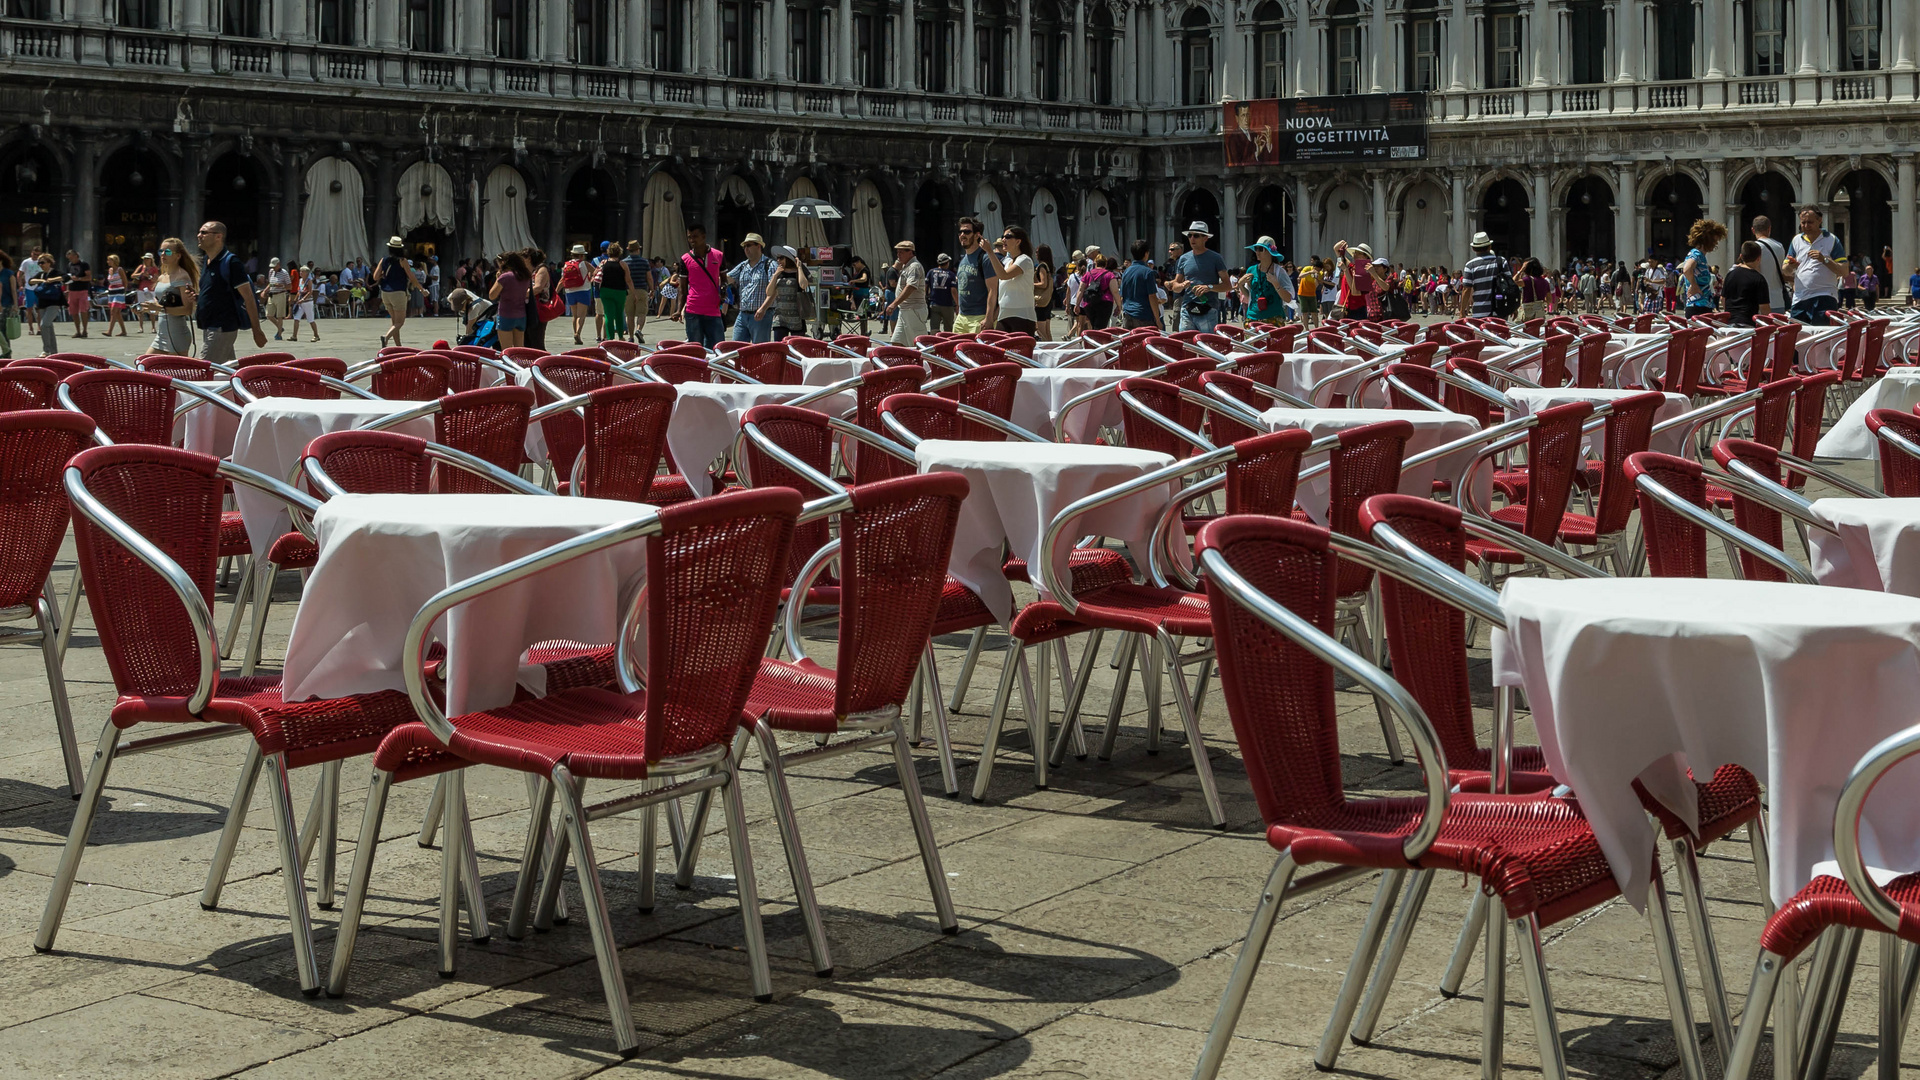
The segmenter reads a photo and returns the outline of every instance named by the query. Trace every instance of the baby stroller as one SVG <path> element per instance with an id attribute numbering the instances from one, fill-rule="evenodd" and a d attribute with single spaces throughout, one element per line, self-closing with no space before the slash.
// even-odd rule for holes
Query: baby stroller
<path id="1" fill-rule="evenodd" d="M 470 345 L 497 349 L 499 344 L 493 303 L 483 298 L 474 298 L 462 314 L 463 329 L 455 345 Z"/>

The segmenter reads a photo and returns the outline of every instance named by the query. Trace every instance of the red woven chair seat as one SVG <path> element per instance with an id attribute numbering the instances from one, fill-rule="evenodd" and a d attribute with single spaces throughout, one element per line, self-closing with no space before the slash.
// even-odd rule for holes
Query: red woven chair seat
<path id="1" fill-rule="evenodd" d="M 616 680 L 616 645 L 592 645 L 569 641 L 541 642 L 528 650 L 527 664 L 544 667 L 546 675 L 546 693 L 550 695 L 577 688 L 597 687 L 614 689 Z"/>
<path id="2" fill-rule="evenodd" d="M 949 578 L 944 585 L 931 634 L 936 637 L 975 629 L 993 624 L 996 620 L 979 596 L 959 582 Z"/>
<path id="3" fill-rule="evenodd" d="M 1618 894 L 1618 886 L 1590 826 L 1571 801 L 1513 795 L 1458 794 L 1451 801 L 1440 834 L 1419 868 L 1472 873 L 1502 900 L 1510 919 L 1537 913 L 1543 926 L 1574 915 Z M 1407 867 L 1401 843 L 1417 825 L 1426 807 L 1425 799 L 1407 798 L 1344 803 L 1310 826 L 1298 823 L 1270 825 L 1267 839 L 1275 849 L 1290 849 L 1301 866 L 1322 862 L 1384 868 Z"/>
<path id="4" fill-rule="evenodd" d="M 646 695 L 644 691 L 629 696 L 602 689 L 582 688 L 489 710 L 465 714 L 455 719 L 458 729 L 448 749 L 469 764 L 489 765 L 546 775 L 564 761 L 576 777 L 623 780 L 645 779 L 649 770 L 646 754 Z"/>
<path id="5" fill-rule="evenodd" d="M 316 543 L 297 531 L 283 534 L 271 546 L 267 558 L 281 569 L 311 569 L 317 562 L 318 549 Z"/>
<path id="6" fill-rule="evenodd" d="M 221 558 L 252 554 L 249 538 L 240 511 L 221 511 L 217 555 Z"/>
<path id="7" fill-rule="evenodd" d="M 1885 932 L 1885 928 L 1854 896 L 1844 881 L 1838 877 L 1822 876 L 1815 878 L 1781 906 L 1767 922 L 1760 939 L 1760 947 L 1790 960 L 1808 948 L 1824 930 L 1836 926 L 1875 932 Z M 1897 936 L 1910 942 L 1920 941 L 1920 874 L 1908 874 L 1883 885 L 1882 889 L 1901 909 L 1901 923 Z"/>
<path id="8" fill-rule="evenodd" d="M 1468 559 L 1475 562 L 1490 562 L 1504 564 L 1523 564 L 1527 557 L 1520 552 L 1489 540 L 1473 538 L 1466 541 L 1465 552 Z M 1526 522 L 1525 496 L 1523 492 L 1520 503 L 1494 510 L 1489 516 L 1495 520 L 1518 530 L 1523 528 Z"/>
<path id="9" fill-rule="evenodd" d="M 656 506 L 665 506 L 693 500 L 696 496 L 690 485 L 682 474 L 661 474 L 654 477 L 648 489 L 648 504 Z"/>
<path id="10" fill-rule="evenodd" d="M 815 733 L 830 733 L 838 730 L 839 718 L 835 713 L 836 672 L 806 658 L 796 662 L 768 658 L 762 660 L 744 711 L 749 717 L 763 717 L 774 729 Z"/>
<path id="11" fill-rule="evenodd" d="M 1509 793 L 1528 794 L 1551 790 L 1557 785 L 1547 768 L 1543 752 L 1539 746 L 1517 745 L 1512 748 Z M 1492 748 L 1476 747 L 1469 752 L 1461 753 L 1452 748 L 1448 749 L 1449 783 L 1467 792 L 1489 793 L 1491 786 Z"/>
<path id="12" fill-rule="evenodd" d="M 1569 511 L 1563 515 L 1559 536 L 1567 543 L 1578 545 L 1593 545 L 1598 543 L 1600 538 L 1597 528 L 1598 523 L 1595 517 Z"/>
<path id="13" fill-rule="evenodd" d="M 1755 819 L 1760 811 L 1760 793 L 1756 778 L 1742 767 L 1729 764 L 1720 767 L 1708 783 L 1696 783 L 1700 832 L 1695 838 L 1696 848 L 1701 848 Z M 1684 822 L 1636 781 L 1635 789 L 1645 809 L 1659 820 L 1667 837 L 1671 839 L 1688 838 L 1691 834 Z"/>
<path id="14" fill-rule="evenodd" d="M 1101 628 L 1126 632 L 1151 634 L 1163 626 L 1174 636 L 1208 638 L 1214 634 L 1206 595 L 1169 587 L 1161 588 L 1128 582 L 1091 593 L 1080 599 L 1079 609 L 1069 616 L 1059 604 L 1043 601 L 1028 605 L 1015 617 L 1012 634 L 1031 645 L 1038 635 L 1062 636 L 1083 629 Z"/>
<path id="15" fill-rule="evenodd" d="M 1076 548 L 1069 554 L 1068 565 L 1071 576 L 1070 587 L 1076 597 L 1104 588 L 1131 581 L 1133 576 L 1132 568 L 1120 552 L 1109 549 L 1097 548 Z M 1032 579 L 1028 563 L 1016 557 L 1008 559 L 1003 565 L 1003 573 L 1011 581 L 1031 583 Z"/>
<path id="16" fill-rule="evenodd" d="M 112 723 L 121 730 L 139 723 L 160 722 L 189 723 L 212 722 L 237 724 L 251 732 L 265 754 L 285 752 L 291 768 L 372 753 L 390 730 L 415 718 L 407 694 L 391 691 L 296 703 L 282 702 L 280 677 L 221 677 L 216 694 L 199 717 L 186 711 L 186 697 L 122 697 L 112 710 Z"/>
<path id="17" fill-rule="evenodd" d="M 1495 470 L 1492 481 L 1494 489 L 1504 496 L 1512 505 L 1524 504 L 1527 496 L 1529 476 L 1526 468 Z M 1437 486 L 1441 481 L 1435 481 Z"/>

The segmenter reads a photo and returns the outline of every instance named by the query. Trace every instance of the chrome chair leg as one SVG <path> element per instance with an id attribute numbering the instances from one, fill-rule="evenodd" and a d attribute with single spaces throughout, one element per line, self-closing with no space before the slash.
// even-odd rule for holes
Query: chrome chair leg
<path id="1" fill-rule="evenodd" d="M 956 679 L 948 705 L 950 712 L 959 713 L 973 675 L 984 644 L 987 631 L 987 627 L 978 627 L 973 631 L 961 669 Z"/>
<path id="2" fill-rule="evenodd" d="M 322 911 L 334 908 L 339 812 L 340 773 L 343 762 L 337 760 L 325 763 L 322 767 L 321 793 L 324 799 L 319 837 L 320 857 L 315 881 L 316 903 Z"/>
<path id="3" fill-rule="evenodd" d="M 577 785 L 563 767 L 557 767 L 552 774 L 556 788 L 565 776 L 569 785 L 564 794 L 556 793 L 556 798 L 561 799 L 562 817 L 561 828 L 556 829 L 546 852 L 535 905 L 533 925 L 537 931 L 550 931 L 555 924 L 557 904 L 564 885 L 564 873 L 572 847 L 573 824 L 567 808 L 580 806 L 581 795 Z M 587 876 L 583 868 L 579 874 L 583 896 L 591 904 L 585 880 Z M 604 911 L 604 890 L 601 890 L 602 906 Z M 584 863 L 576 862 L 577 867 L 585 867 Z"/>
<path id="4" fill-rule="evenodd" d="M 1211 766 L 1207 748 L 1198 725 L 1196 710 L 1178 666 L 1178 650 L 1171 641 L 1163 640 L 1162 648 L 1169 660 L 1168 675 L 1173 686 L 1176 705 L 1211 822 L 1215 828 L 1225 828 L 1227 823 L 1223 805 Z"/>
<path id="5" fill-rule="evenodd" d="M 739 768 L 730 756 L 722 762 L 729 777 L 723 788 L 729 844 L 735 871 L 737 893 L 741 909 L 744 943 L 749 962 L 751 987 L 756 1001 L 763 1003 L 771 1001 L 772 993 L 768 956 L 754 870 L 739 783 Z"/>
<path id="6" fill-rule="evenodd" d="M 894 750 L 896 771 L 903 791 L 941 930 L 946 934 L 957 934 L 957 919 L 944 870 L 925 805 L 913 759 L 905 743 L 900 726 L 897 720 L 894 729 Z"/>
<path id="7" fill-rule="evenodd" d="M 552 774 L 552 787 L 557 790 L 568 841 L 576 851 L 575 860 L 587 918 L 618 1052 L 624 1057 L 630 1057 L 640 1047 L 611 924 L 612 920 L 604 887 L 599 877 L 579 788 L 565 765 L 556 765 Z M 558 874 L 557 867 L 551 885 L 557 892 Z M 562 844 L 556 839 L 555 852 L 559 854 Z"/>
<path id="8" fill-rule="evenodd" d="M 317 962 L 314 951 L 304 879 L 298 851 L 297 827 L 294 819 L 288 769 L 284 754 L 267 755 L 266 763 L 271 772 L 270 791 L 274 808 L 276 832 L 281 854 L 282 870 L 286 890 L 291 934 L 297 972 L 303 994 L 310 997 L 318 994 L 321 988 Z"/>
<path id="9" fill-rule="evenodd" d="M 353 951 L 356 945 L 382 822 L 392 781 L 392 774 L 375 769 L 371 783 L 354 860 L 350 870 L 345 902 L 337 929 L 326 990 L 329 997 L 338 998 L 344 996 Z"/>
<path id="10" fill-rule="evenodd" d="M 448 822 L 442 848 L 441 893 L 439 915 L 439 972 L 444 979 L 456 975 L 459 948 L 458 929 L 461 905 L 460 887 L 464 856 L 462 851 L 465 835 L 458 822 Z M 464 770 L 458 769 L 443 773 L 448 811 L 457 811 L 464 803 Z M 582 861 L 584 879 L 586 862 Z"/>
<path id="11" fill-rule="evenodd" d="M 445 802 L 445 773 L 435 778 L 435 784 L 422 820 L 417 839 L 418 847 L 431 848 L 435 843 L 435 839 L 440 825 Z"/>
<path id="12" fill-rule="evenodd" d="M 1408 870 L 1395 868 L 1383 871 L 1379 885 L 1343 979 L 1330 1017 L 1314 1059 L 1316 1067 L 1325 1072 L 1333 1068 L 1386 930 Z"/>
<path id="13" fill-rule="evenodd" d="M 1749 1080 L 1783 973 L 1789 981 L 1794 978 L 1790 963 L 1777 954 L 1762 950 L 1755 965 L 1738 1033 L 1728 1053 L 1722 1056 L 1724 1080 Z M 1776 1035 L 1784 1027 L 1791 1027 L 1793 1019 L 1783 1008 L 1775 1021 Z M 1785 1062 L 1782 1058 L 1776 1057 L 1776 1062 Z"/>
<path id="14" fill-rule="evenodd" d="M 687 842 L 680 854 L 674 883 L 676 889 L 685 890 L 691 888 L 694 873 L 704 839 L 713 793 L 709 789 L 695 796 L 693 818 L 686 824 Z M 731 758 L 737 766 L 744 761 L 746 753 L 752 741 L 751 730 L 746 726 L 741 726 L 735 732 L 731 747 Z"/>
<path id="15" fill-rule="evenodd" d="M 268 613 L 271 604 L 273 587 L 279 567 L 275 564 L 263 558 L 257 560 L 257 569 L 253 576 L 257 580 L 253 586 L 251 621 L 248 638 L 240 673 L 244 677 L 253 675 L 261 655 Z"/>
<path id="16" fill-rule="evenodd" d="M 1476 888 L 1472 897 L 1447 968 L 1440 983 L 1439 990 L 1443 997 L 1451 998 L 1457 996 L 1484 925 L 1488 920 L 1488 913 L 1491 901 L 1484 889 Z"/>
<path id="17" fill-rule="evenodd" d="M 957 796 L 960 790 L 952 748 L 948 707 L 942 696 L 936 659 L 930 642 L 924 653 L 923 663 L 927 687 L 927 698 L 933 718 L 934 731 L 945 793 L 950 797 Z M 917 733 L 913 744 L 918 745 Z"/>
<path id="18" fill-rule="evenodd" d="M 647 805 L 640 809 L 640 837 L 637 853 L 637 910 L 642 914 L 650 914 L 656 906 L 656 864 L 657 858 L 659 809 L 657 805 Z M 643 790 L 654 790 L 660 785 L 650 778 L 643 782 Z"/>
<path id="19" fill-rule="evenodd" d="M 58 640 L 59 632 L 50 602 L 44 594 L 35 603 L 35 615 L 61 752 L 72 796 L 77 799 L 85 781 L 85 773 L 80 760 L 70 704 L 67 694 Z"/>
<path id="20" fill-rule="evenodd" d="M 1371 1040 L 1435 874 L 1433 870 L 1418 870 L 1413 872 L 1387 938 L 1385 948 L 1373 973 L 1360 1009 L 1348 1033 L 1356 1045 L 1367 1045 Z"/>
<path id="21" fill-rule="evenodd" d="M 1806 1080 L 1824 1080 L 1854 972 L 1861 943 L 1862 931 L 1847 929 L 1842 932 L 1842 940 L 1837 949 L 1838 957 L 1833 976 L 1826 981 L 1826 991 L 1818 1001 L 1818 1008 L 1814 1010 L 1816 1021 L 1812 1036 L 1801 1049 L 1807 1062 L 1801 1076 Z"/>
<path id="22" fill-rule="evenodd" d="M 755 721 L 754 731 L 758 740 L 776 823 L 785 852 L 798 906 L 801 913 L 817 975 L 824 978 L 832 975 L 834 967 L 807 860 L 799 833 L 776 734 L 763 718 Z"/>
<path id="23" fill-rule="evenodd" d="M 1484 978 L 1482 1013 L 1482 1062 L 1481 1073 L 1483 1080 L 1500 1080 L 1503 1068 L 1506 1007 L 1506 935 L 1508 923 L 1504 917 L 1486 918 L 1482 907 L 1485 941 L 1483 950 Z"/>
<path id="24" fill-rule="evenodd" d="M 52 880 L 42 918 L 34 940 L 34 950 L 44 953 L 52 950 L 84 849 L 99 808 L 99 803 L 118 745 L 119 731 L 109 719 L 103 726 L 70 831 Z"/>
<path id="25" fill-rule="evenodd" d="M 529 774 L 538 784 L 531 800 L 529 824 L 519 872 L 508 916 L 507 935 L 510 940 L 521 941 L 527 934 L 533 898 L 544 851 L 548 842 L 554 797 L 554 789 L 551 780 Z"/>
<path id="26" fill-rule="evenodd" d="M 236 787 L 200 900 L 203 910 L 217 910 L 224 883 L 232 862 L 264 760 L 258 741 L 249 740 L 249 747 L 236 783 Z"/>
<path id="27" fill-rule="evenodd" d="M 1673 1032 L 1679 1052 L 1684 1077 L 1688 1080 L 1705 1080 L 1705 1069 L 1682 966 L 1670 918 L 1664 881 L 1656 864 L 1648 888 L 1647 907 L 1652 928 L 1657 959 L 1666 993 Z"/>
<path id="28" fill-rule="evenodd" d="M 1140 638 L 1138 634 L 1124 633 L 1115 647 L 1114 654 L 1117 672 L 1113 689 L 1111 693 L 1106 721 L 1098 754 L 1099 760 L 1106 761 L 1111 759 L 1128 690 L 1135 667 Z"/>
<path id="29" fill-rule="evenodd" d="M 1282 853 L 1271 871 L 1223 993 L 1212 1024 L 1192 1076 L 1194 1080 L 1213 1080 L 1218 1074 L 1265 951 L 1287 890 L 1297 868 L 1289 853 Z"/>
<path id="30" fill-rule="evenodd" d="M 233 603 L 227 628 L 220 640 L 220 659 L 232 659 L 234 649 L 238 642 L 238 638 L 244 612 L 255 591 L 255 566 L 250 558 L 242 573 L 239 585 L 234 595 Z"/>
<path id="31" fill-rule="evenodd" d="M 1697 857 L 1690 840 L 1684 837 L 1670 842 L 1679 880 L 1688 928 L 1692 938 L 1715 1045 L 1724 1055 L 1724 1048 L 1731 1046 L 1734 1038 L 1717 950 L 1706 908 L 1706 901 L 1700 879 Z"/>
<path id="32" fill-rule="evenodd" d="M 1167 665 L 1164 647 L 1159 635 L 1145 635 L 1146 657 L 1141 669 L 1142 684 L 1147 704 L 1147 755 L 1157 755 L 1160 749 L 1162 734 L 1161 676 Z"/>
<path id="33" fill-rule="evenodd" d="M 77 618 L 78 604 L 83 584 L 81 572 L 77 564 L 71 574 L 67 591 L 62 602 L 57 645 L 57 657 L 63 661 L 69 646 L 70 640 Z"/>
<path id="34" fill-rule="evenodd" d="M 973 802 L 983 801 L 989 785 L 1003 725 L 1015 678 L 1018 673 L 1016 659 L 1023 651 L 1022 642 L 1010 637 L 1000 680 L 989 716 L 987 728 L 976 770 L 971 796 Z M 1037 749 L 1038 754 L 1044 755 L 1044 749 Z"/>
<path id="35" fill-rule="evenodd" d="M 463 797 L 460 807 L 460 825 L 462 833 L 462 849 L 461 872 L 462 889 L 469 925 L 469 940 L 475 944 L 483 944 L 490 939 L 490 918 L 478 865 L 469 809 Z"/>
<path id="36" fill-rule="evenodd" d="M 1548 981 L 1537 915 L 1511 920 L 1511 929 L 1519 938 L 1520 965 L 1526 986 L 1535 1027 L 1543 1080 L 1567 1080 L 1567 1069 L 1564 1051 Z M 1688 1080 L 1698 1080 L 1690 1074 Z"/>
<path id="37" fill-rule="evenodd" d="M 1899 1063 L 1904 1023 L 1901 997 L 1902 985 L 1901 941 L 1896 935 L 1883 933 L 1878 935 L 1880 940 L 1878 1014 L 1878 1080 L 1899 1080 Z"/>

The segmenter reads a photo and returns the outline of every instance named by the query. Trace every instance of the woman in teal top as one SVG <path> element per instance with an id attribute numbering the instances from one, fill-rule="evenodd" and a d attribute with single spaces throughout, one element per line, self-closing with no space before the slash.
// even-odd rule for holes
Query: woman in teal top
<path id="1" fill-rule="evenodd" d="M 1712 311 L 1717 305 L 1712 290 L 1713 273 L 1706 255 L 1714 250 L 1727 234 L 1726 226 L 1710 219 L 1702 219 L 1695 222 L 1689 230 L 1688 241 L 1691 249 L 1679 269 L 1686 315 L 1692 315 Z"/>

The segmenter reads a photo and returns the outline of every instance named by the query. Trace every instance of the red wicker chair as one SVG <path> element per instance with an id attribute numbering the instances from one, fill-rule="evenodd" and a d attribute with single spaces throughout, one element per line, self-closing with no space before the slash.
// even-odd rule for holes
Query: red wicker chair
<path id="1" fill-rule="evenodd" d="M 1874 409 L 1866 413 L 1865 422 L 1876 438 L 1879 468 L 1882 489 L 1888 496 L 1901 498 L 1920 497 L 1920 458 L 1894 441 L 1896 437 L 1920 448 L 1920 416 L 1891 409 Z"/>
<path id="2" fill-rule="evenodd" d="M 509 385 L 450 394 L 440 399 L 440 408 L 434 415 L 435 441 L 479 458 L 507 472 L 516 472 L 524 459 L 528 417 L 537 397 L 532 389 Z M 438 468 L 434 489 L 443 493 L 493 493 L 499 490 L 490 480 L 457 468 Z"/>
<path id="3" fill-rule="evenodd" d="M 320 990 L 304 884 L 304 866 L 287 777 L 292 768 L 323 765 L 323 783 L 337 793 L 339 761 L 371 752 L 387 732 L 412 718 L 406 695 L 391 691 L 329 700 L 283 703 L 278 678 L 230 678 L 220 675 L 210 608 L 225 486 L 218 460 L 166 447 L 123 445 L 90 449 L 73 458 L 77 555 L 118 698 L 99 741 L 35 941 L 38 951 L 51 951 L 115 758 L 210 736 L 249 734 L 253 737 L 201 900 L 203 907 L 216 908 L 262 764 L 271 766 L 270 790 L 293 941 L 296 975 L 305 994 Z M 333 887 L 333 830 L 323 823 L 320 841 L 319 902 L 330 907 Z M 122 742 L 121 732 L 146 723 L 168 725 L 168 734 Z M 141 540 L 151 547 L 143 553 L 128 545 Z"/>
<path id="4" fill-rule="evenodd" d="M 1609 332 L 1601 331 L 1580 336 L 1576 351 L 1575 386 L 1592 389 L 1600 387 L 1603 374 L 1603 366 L 1611 336 Z"/>
<path id="5" fill-rule="evenodd" d="M 1527 431 L 1528 463 L 1522 473 L 1497 475 L 1494 482 L 1514 501 L 1489 516 L 1520 531 L 1530 538 L 1548 545 L 1554 544 L 1563 523 L 1576 475 L 1582 470 L 1584 438 L 1582 428 L 1594 409 L 1590 402 L 1572 402 L 1544 409 L 1536 415 L 1537 423 Z M 1529 561 L 1524 553 L 1494 542 L 1477 539 L 1468 542 L 1467 556 L 1478 564 L 1483 580 L 1492 584 L 1494 565 L 1523 565 Z"/>
<path id="6" fill-rule="evenodd" d="M 315 372 L 336 379 L 344 379 L 349 368 L 345 360 L 329 357 L 316 357 L 294 360 L 280 366 Z"/>
<path id="7" fill-rule="evenodd" d="M 140 370 L 175 378 L 202 381 L 210 381 L 216 377 L 213 367 L 208 362 L 188 357 L 164 354 L 156 354 L 139 357 L 135 363 Z"/>
<path id="8" fill-rule="evenodd" d="M 444 397 L 450 392 L 453 364 L 444 353 L 416 353 L 380 361 L 371 378 L 370 389 L 376 396 L 390 400 L 429 401 Z"/>
<path id="9" fill-rule="evenodd" d="M 887 438 L 880 420 L 880 403 L 894 394 L 919 394 L 925 374 L 925 370 L 903 365 L 863 373 L 856 394 L 855 422 L 864 429 Z M 911 474 L 916 470 L 912 465 L 879 450 L 852 446 L 854 478 L 856 485 Z"/>
<path id="10" fill-rule="evenodd" d="M 681 475 L 658 473 L 664 456 L 666 432 L 677 394 L 671 385 L 659 383 L 622 383 L 589 392 L 584 412 L 585 448 L 576 465 L 577 487 L 571 475 L 563 491 L 568 494 L 669 506 L 694 498 L 690 487 Z"/>
<path id="11" fill-rule="evenodd" d="M 539 405 L 548 405 L 559 399 L 542 382 L 550 383 L 569 398 L 613 385 L 612 366 L 603 360 L 574 356 L 547 356 L 534 362 L 533 367 L 538 374 L 533 383 Z M 583 419 L 576 410 L 563 410 L 541 418 L 540 423 L 549 461 L 556 481 L 568 479 L 581 449 L 584 437 Z M 706 361 L 700 361 L 703 372 Z"/>
<path id="12" fill-rule="evenodd" d="M 790 356 L 785 341 L 743 345 L 728 357 L 731 366 L 761 383 L 783 385 L 800 385 L 804 380 L 805 368 Z"/>
<path id="13" fill-rule="evenodd" d="M 1625 473 L 1625 462 L 1631 455 L 1647 451 L 1656 414 L 1664 402 L 1662 394 L 1651 391 L 1614 400 L 1604 422 L 1602 459 L 1597 467 L 1588 463 L 1584 472 L 1575 475 L 1590 489 L 1598 488 L 1597 506 L 1592 516 L 1569 511 L 1563 515 L 1559 528 L 1560 539 L 1567 544 L 1593 548 L 1592 557 L 1605 555 L 1612 559 L 1616 575 L 1625 577 L 1630 571 L 1625 539 L 1636 500 L 1634 486 Z"/>
<path id="14" fill-rule="evenodd" d="M 84 365 L 70 361 L 60 360 L 50 357 L 34 359 L 17 359 L 9 362 L 6 367 L 25 367 L 30 366 L 53 372 L 62 379 L 91 369 Z"/>
<path id="15" fill-rule="evenodd" d="M 960 381 L 939 390 L 939 396 L 992 414 L 1002 419 L 1010 419 L 1017 386 L 1023 366 L 1012 362 L 985 364 L 961 373 Z"/>
<path id="16" fill-rule="evenodd" d="M 675 385 L 692 382 L 703 383 L 714 381 L 706 359 L 698 357 L 657 352 L 645 359 L 643 366 L 662 381 Z"/>
<path id="17" fill-rule="evenodd" d="M 782 341 L 794 354 L 802 358 L 815 359 L 841 355 L 827 341 L 805 336 L 790 336 Z"/>
<path id="18" fill-rule="evenodd" d="M 47 355 L 44 359 L 77 364 L 86 369 L 97 370 L 106 370 L 112 367 L 105 358 L 97 355 L 80 352 L 55 352 Z"/>
<path id="19" fill-rule="evenodd" d="M 647 686 L 627 693 L 579 688 L 495 709 L 446 719 L 423 691 L 413 701 L 421 721 L 402 725 L 380 744 L 329 982 L 330 992 L 343 992 L 391 785 L 445 772 L 446 807 L 464 812 L 464 768 L 489 764 L 540 778 L 530 836 L 508 926 L 509 936 L 523 935 L 534 900 L 535 867 L 544 865 L 533 925 L 550 929 L 569 854 L 577 869 L 617 1050 L 630 1056 L 639 1046 L 588 822 L 638 808 L 645 812 L 640 908 L 652 909 L 654 820 L 659 803 L 690 794 L 687 783 L 719 786 L 726 817 L 753 995 L 770 1001 L 772 991 L 755 877 L 734 761 L 729 752 L 767 640 L 800 497 L 786 490 L 731 492 L 663 509 L 656 519 L 599 543 L 603 546 L 645 536 L 647 551 Z M 447 828 L 443 850 L 441 969 L 451 975 L 457 958 L 457 898 L 450 887 L 469 857 L 465 828 Z M 584 781 L 666 780 L 666 784 L 589 808 L 582 799 Z M 547 550 L 554 562 L 594 549 L 578 539 Z M 471 582 L 501 584 L 535 571 L 501 568 Z M 545 825 L 557 797 L 565 825 L 547 845 Z M 417 664 L 425 646 L 424 634 L 408 638 L 409 661 Z"/>
<path id="20" fill-rule="evenodd" d="M 164 375 L 120 369 L 81 371 L 62 380 L 61 404 L 94 420 L 99 434 L 110 444 L 171 445 L 177 393 L 170 378 Z"/>
<path id="21" fill-rule="evenodd" d="M 340 396 L 340 390 L 325 383 L 321 372 L 282 365 L 258 365 L 239 370 L 232 380 L 240 386 L 248 400 L 263 398 L 295 398 L 321 400 L 337 400 Z"/>
<path id="22" fill-rule="evenodd" d="M 59 407 L 57 392 L 61 376 L 52 370 L 35 366 L 8 366 L 0 369 L 0 412 L 55 409 Z"/>
<path id="23" fill-rule="evenodd" d="M 297 359 L 293 353 L 274 351 L 254 353 L 238 359 L 233 366 L 236 370 L 258 365 L 281 365 Z"/>

